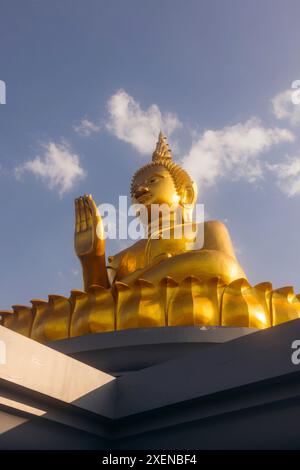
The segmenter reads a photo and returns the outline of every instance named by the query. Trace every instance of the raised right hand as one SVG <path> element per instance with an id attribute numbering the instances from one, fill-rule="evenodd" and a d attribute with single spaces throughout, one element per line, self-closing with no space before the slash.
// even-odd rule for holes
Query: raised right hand
<path id="1" fill-rule="evenodd" d="M 105 246 L 105 242 L 103 234 L 103 226 L 101 216 L 95 203 L 91 195 L 85 195 L 75 200 L 75 231 L 74 242 L 76 254 L 80 258 L 104 255 Z"/>

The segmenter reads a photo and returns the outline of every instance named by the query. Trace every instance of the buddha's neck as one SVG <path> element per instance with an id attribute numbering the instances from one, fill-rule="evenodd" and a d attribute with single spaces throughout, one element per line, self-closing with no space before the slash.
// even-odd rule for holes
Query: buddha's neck
<path id="1" fill-rule="evenodd" d="M 163 239 L 165 235 L 170 234 L 170 238 L 178 238 L 181 232 L 184 239 L 184 226 L 190 226 L 191 222 L 188 221 L 181 217 L 173 213 L 171 213 L 166 217 L 161 216 L 155 219 L 150 220 L 147 227 L 147 234 L 148 238 L 152 238 L 156 235 L 162 235 Z M 175 235 L 177 230 L 177 236 Z"/>

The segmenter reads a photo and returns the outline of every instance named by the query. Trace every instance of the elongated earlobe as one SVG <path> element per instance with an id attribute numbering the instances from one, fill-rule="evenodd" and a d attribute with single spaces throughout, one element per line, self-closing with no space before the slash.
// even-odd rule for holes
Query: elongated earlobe
<path id="1" fill-rule="evenodd" d="M 197 187 L 195 183 L 193 183 L 190 185 L 185 186 L 184 192 L 182 198 L 182 204 L 190 205 L 194 205 L 197 199 Z"/>

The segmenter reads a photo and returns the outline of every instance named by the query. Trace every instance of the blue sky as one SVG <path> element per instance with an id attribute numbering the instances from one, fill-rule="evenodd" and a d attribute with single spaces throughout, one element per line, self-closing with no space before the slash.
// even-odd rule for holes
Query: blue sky
<path id="1" fill-rule="evenodd" d="M 210 218 L 225 221 L 231 233 L 241 263 L 252 284 L 268 280 L 276 287 L 294 284 L 296 292 L 300 291 L 300 253 L 298 249 L 300 222 L 300 105 L 291 105 L 291 82 L 300 79 L 300 1 L 284 0 L 211 0 L 95 1 L 91 0 L 33 1 L 0 0 L 0 77 L 7 85 L 7 104 L 0 106 L 0 204 L 1 215 L 0 248 L 0 307 L 6 308 L 15 303 L 27 303 L 30 299 L 58 293 L 68 296 L 70 288 L 81 288 L 80 267 L 73 250 L 73 199 L 79 195 L 91 192 L 98 203 L 116 203 L 120 194 L 129 194 L 130 179 L 135 170 L 149 159 L 159 126 L 167 132 L 177 161 L 182 161 L 199 185 L 199 202 L 203 202 Z M 121 248 L 116 241 L 107 245 L 110 253 Z"/>

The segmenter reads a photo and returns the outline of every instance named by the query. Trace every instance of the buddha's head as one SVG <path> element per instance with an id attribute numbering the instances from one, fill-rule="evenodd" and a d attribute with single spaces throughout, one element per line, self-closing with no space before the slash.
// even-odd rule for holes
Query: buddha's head
<path id="1" fill-rule="evenodd" d="M 152 157 L 152 162 L 144 166 L 135 173 L 132 179 L 131 188 L 131 192 L 132 202 L 136 204 L 142 204 L 149 209 L 152 204 L 166 204 L 174 209 L 179 206 L 194 206 L 197 196 L 197 189 L 196 185 L 191 179 L 187 172 L 172 160 L 172 155 L 165 137 L 160 133 L 157 145 Z"/>

